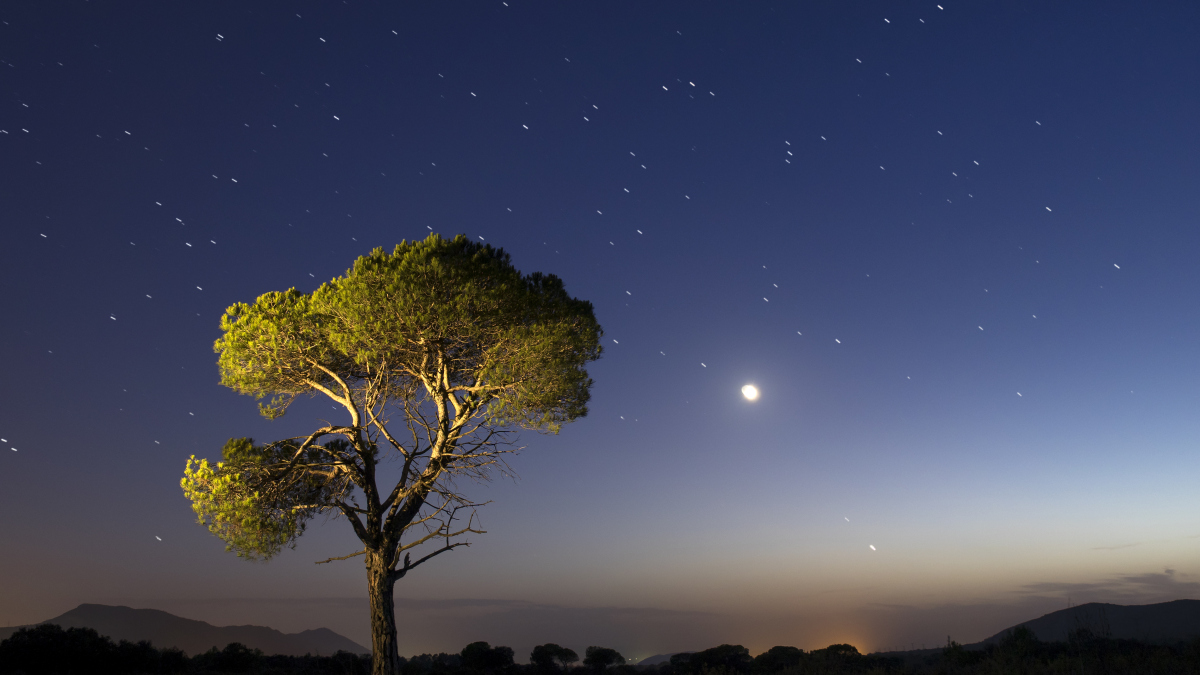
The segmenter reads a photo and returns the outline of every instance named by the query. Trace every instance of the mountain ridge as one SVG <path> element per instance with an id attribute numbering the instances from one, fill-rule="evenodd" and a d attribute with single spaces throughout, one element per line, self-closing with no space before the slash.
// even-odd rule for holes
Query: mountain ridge
<path id="1" fill-rule="evenodd" d="M 272 628 L 254 625 L 216 626 L 203 621 L 188 619 L 160 610 L 84 603 L 57 617 L 25 626 L 0 627 L 0 640 L 6 639 L 21 628 L 44 624 L 54 624 L 65 628 L 82 627 L 91 628 L 115 641 L 126 640 L 133 642 L 148 640 L 158 649 L 173 647 L 182 650 L 190 656 L 208 651 L 212 646 L 221 649 L 234 641 L 253 649 L 260 649 L 266 654 L 281 654 L 299 656 L 307 654 L 331 655 L 340 650 L 360 654 L 370 654 L 370 650 L 327 628 L 310 629 L 296 633 L 284 633 Z"/>
<path id="2" fill-rule="evenodd" d="M 696 652 L 671 652 L 673 653 L 658 654 L 647 657 L 639 661 L 636 665 L 644 666 L 651 665 L 656 665 L 669 662 L 671 657 L 677 654 L 690 654 Z"/>
<path id="3" fill-rule="evenodd" d="M 971 646 L 983 646 L 999 642 L 1007 632 L 1021 626 L 1027 627 L 1040 640 L 1048 642 L 1066 641 L 1073 630 L 1086 629 L 1098 637 L 1135 640 L 1150 643 L 1162 643 L 1177 642 L 1200 637 L 1200 600 L 1181 599 L 1172 601 L 1142 605 L 1119 605 L 1108 603 L 1088 603 L 1049 613 L 1039 618 L 1017 624 Z"/>

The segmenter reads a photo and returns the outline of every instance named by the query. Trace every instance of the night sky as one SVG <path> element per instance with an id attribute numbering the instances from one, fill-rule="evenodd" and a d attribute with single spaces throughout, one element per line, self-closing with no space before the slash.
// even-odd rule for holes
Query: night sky
<path id="1" fill-rule="evenodd" d="M 458 650 L 475 639 L 512 646 L 523 661 L 536 643 L 611 646 L 631 658 L 740 642 L 756 654 L 780 643 L 810 649 L 847 641 L 864 650 L 977 641 L 1014 623 L 1085 601 L 1140 603 L 1200 596 L 1200 86 L 1200 6 L 1192 2 L 1010 2 L 997 0 L 765 3 L 627 2 L 76 2 L 12 2 L 0 7 L 0 296 L 5 322 L 0 403 L 0 626 L 44 621 L 86 601 L 156 608 L 221 625 L 255 623 L 291 632 L 324 626 L 370 645 L 362 559 L 314 566 L 360 547 L 345 521 L 314 522 L 298 547 L 265 564 L 242 561 L 198 524 L 178 484 L 188 455 L 216 458 L 229 437 L 284 438 L 345 414 L 314 398 L 272 423 L 259 417 L 253 400 L 220 386 L 212 345 L 225 307 L 291 286 L 310 292 L 375 247 L 458 232 L 506 249 L 520 271 L 558 274 L 572 295 L 592 302 L 605 334 L 588 416 L 553 435 L 523 434 L 514 478 L 467 486 L 488 533 L 397 583 L 400 655 Z M 753 403 L 740 394 L 748 382 L 762 393 Z"/>

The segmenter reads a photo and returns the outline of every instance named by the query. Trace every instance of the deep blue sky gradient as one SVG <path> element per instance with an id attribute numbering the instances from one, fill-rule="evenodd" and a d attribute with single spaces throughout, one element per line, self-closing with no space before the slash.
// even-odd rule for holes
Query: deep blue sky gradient
<path id="1" fill-rule="evenodd" d="M 1200 8 L 1191 3 L 862 2 L 858 3 L 527 3 L 27 2 L 0 8 L 0 288 L 4 311 L 0 478 L 0 625 L 40 621 L 86 601 L 156 607 L 222 623 L 260 622 L 291 631 L 324 625 L 366 642 L 363 572 L 356 561 L 314 567 L 311 561 L 355 550 L 344 522 L 314 527 L 297 549 L 264 566 L 239 561 L 197 524 L 177 484 L 188 455 L 215 457 L 227 437 L 303 434 L 328 407 L 316 400 L 269 424 L 249 400 L 219 386 L 212 345 L 223 308 L 274 289 L 313 289 L 377 245 L 458 232 L 505 248 L 521 270 L 559 274 L 572 294 L 592 301 L 606 334 L 589 416 L 554 437 L 526 435 L 513 480 L 474 487 L 489 534 L 401 582 L 402 653 L 449 650 L 481 638 L 526 652 L 536 643 L 607 644 L 632 657 L 740 641 L 757 653 L 777 643 L 812 648 L 849 640 L 865 650 L 953 637 L 966 643 L 1071 601 L 1139 602 L 1200 596 L 1200 501 L 1195 492 L 1200 391 L 1200 153 Z M 763 392 L 752 405 L 738 391 L 750 381 Z"/>

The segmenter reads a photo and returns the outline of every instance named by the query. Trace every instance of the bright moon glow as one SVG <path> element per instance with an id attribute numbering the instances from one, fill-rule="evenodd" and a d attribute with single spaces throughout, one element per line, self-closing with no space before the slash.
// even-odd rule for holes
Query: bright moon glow
<path id="1" fill-rule="evenodd" d="M 743 386 L 741 390 L 742 393 L 745 398 L 752 401 L 757 399 L 759 395 L 757 388 L 752 385 L 748 384 Z"/>

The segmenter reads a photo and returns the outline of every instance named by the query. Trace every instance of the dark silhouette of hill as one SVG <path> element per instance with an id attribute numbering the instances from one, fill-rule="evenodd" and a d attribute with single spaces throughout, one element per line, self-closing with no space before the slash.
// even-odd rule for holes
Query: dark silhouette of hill
<path id="1" fill-rule="evenodd" d="M 1042 642 L 1066 642 L 1070 634 L 1081 629 L 1086 629 L 1096 636 L 1122 640 L 1134 640 L 1150 644 L 1163 644 L 1187 641 L 1200 636 L 1200 601 L 1186 599 L 1154 604 L 1125 606 L 1105 603 L 1089 603 L 1057 611 L 1012 627 L 969 647 L 997 644 L 1005 634 L 1019 626 L 1027 627 Z"/>
<path id="2" fill-rule="evenodd" d="M 658 665 L 664 663 L 669 663 L 672 656 L 676 654 L 689 654 L 694 652 L 676 652 L 678 653 L 658 654 L 654 655 L 641 660 L 635 665 L 643 666 Z"/>
<path id="3" fill-rule="evenodd" d="M 146 640 L 159 649 L 174 647 L 190 655 L 200 654 L 214 647 L 221 650 L 231 643 L 239 643 L 251 649 L 260 649 L 264 654 L 303 655 L 331 655 L 340 650 L 356 654 L 371 653 L 368 649 L 326 628 L 322 628 L 287 634 L 268 627 L 250 625 L 217 627 L 202 621 L 187 619 L 159 610 L 92 604 L 83 604 L 59 616 L 40 623 L 57 625 L 63 628 L 91 628 L 115 641 L 124 640 L 135 642 Z M 0 628 L 0 640 L 6 639 L 23 626 Z"/>

